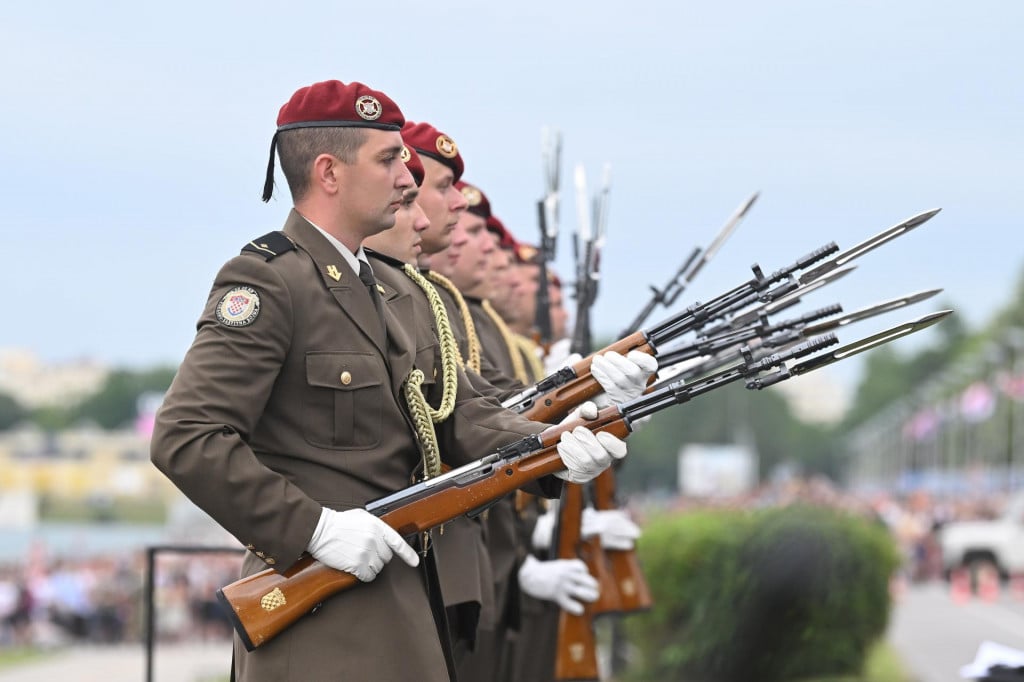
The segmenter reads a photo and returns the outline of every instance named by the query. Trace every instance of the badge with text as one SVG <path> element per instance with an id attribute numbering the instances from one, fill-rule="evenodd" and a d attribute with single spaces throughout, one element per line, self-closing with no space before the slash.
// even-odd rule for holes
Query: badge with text
<path id="1" fill-rule="evenodd" d="M 219 322 L 225 326 L 234 327 L 243 327 L 252 324 L 258 316 L 260 309 L 260 299 L 258 294 L 253 288 L 245 286 L 239 286 L 231 289 L 220 300 L 216 309 L 216 315 Z"/>

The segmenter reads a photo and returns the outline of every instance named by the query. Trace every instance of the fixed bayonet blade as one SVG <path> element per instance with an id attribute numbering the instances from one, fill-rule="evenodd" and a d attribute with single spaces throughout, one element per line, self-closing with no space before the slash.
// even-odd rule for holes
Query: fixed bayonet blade
<path id="1" fill-rule="evenodd" d="M 942 209 L 933 209 L 914 216 L 883 231 L 842 252 L 825 262 L 801 274 L 798 281 L 805 283 L 817 278 L 837 267 L 841 267 L 864 254 L 919 226 L 937 214 Z"/>
<path id="2" fill-rule="evenodd" d="M 808 325 L 801 332 L 806 336 L 827 332 L 842 326 L 907 306 L 927 299 L 941 292 L 943 289 L 932 289 L 892 299 L 863 308 L 834 319 Z"/>
<path id="3" fill-rule="evenodd" d="M 932 326 L 952 314 L 953 310 L 943 310 L 928 314 L 863 338 L 829 352 L 800 362 L 791 367 L 789 371 L 794 375 L 799 375 L 853 356 Z"/>

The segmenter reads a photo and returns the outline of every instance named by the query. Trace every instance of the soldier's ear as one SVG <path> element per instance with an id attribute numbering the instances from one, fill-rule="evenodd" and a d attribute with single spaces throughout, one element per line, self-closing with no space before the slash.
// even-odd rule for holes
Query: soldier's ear
<path id="1" fill-rule="evenodd" d="M 311 184 L 319 188 L 324 192 L 331 195 L 335 194 L 340 190 L 342 182 L 341 172 L 342 162 L 332 155 L 324 153 L 316 157 L 313 162 L 311 172 Z"/>

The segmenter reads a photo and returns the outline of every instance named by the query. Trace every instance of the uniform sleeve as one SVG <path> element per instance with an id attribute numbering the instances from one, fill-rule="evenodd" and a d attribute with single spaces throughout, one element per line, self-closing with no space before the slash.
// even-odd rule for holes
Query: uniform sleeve
<path id="1" fill-rule="evenodd" d="M 458 389 L 455 409 L 450 418 L 438 425 L 438 439 L 445 461 L 456 466 L 481 458 L 501 447 L 524 437 L 540 433 L 550 425 L 533 421 L 501 406 L 495 398 L 482 395 L 476 390 L 461 368 L 458 375 Z M 525 489 L 547 497 L 557 497 L 561 489 L 560 479 L 550 476 Z"/>
<path id="2" fill-rule="evenodd" d="M 267 563 L 283 571 L 302 554 L 316 526 L 321 506 L 296 486 L 261 463 L 248 443 L 270 395 L 291 343 L 293 302 L 285 282 L 272 263 L 255 256 L 240 256 L 227 263 L 218 274 L 192 344 L 157 415 L 151 446 L 151 460 L 186 496 Z"/>

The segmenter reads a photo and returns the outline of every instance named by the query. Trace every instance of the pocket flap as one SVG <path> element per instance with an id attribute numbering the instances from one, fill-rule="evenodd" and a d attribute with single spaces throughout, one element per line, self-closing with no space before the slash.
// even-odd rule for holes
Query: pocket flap
<path id="1" fill-rule="evenodd" d="M 306 365 L 307 381 L 309 385 L 340 390 L 351 390 L 382 385 L 385 373 L 380 356 L 372 353 L 346 352 L 311 352 L 306 354 Z"/>

